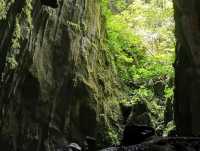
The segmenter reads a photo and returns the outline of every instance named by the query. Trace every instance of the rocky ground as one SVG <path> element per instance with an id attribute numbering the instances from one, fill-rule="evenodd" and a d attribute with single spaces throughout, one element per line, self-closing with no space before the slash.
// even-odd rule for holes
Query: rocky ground
<path id="1" fill-rule="evenodd" d="M 199 151 L 200 149 L 200 138 L 198 137 L 165 137 L 163 138 L 156 138 L 152 140 L 138 144 L 130 146 L 122 146 L 112 147 L 101 150 L 102 151 Z"/>

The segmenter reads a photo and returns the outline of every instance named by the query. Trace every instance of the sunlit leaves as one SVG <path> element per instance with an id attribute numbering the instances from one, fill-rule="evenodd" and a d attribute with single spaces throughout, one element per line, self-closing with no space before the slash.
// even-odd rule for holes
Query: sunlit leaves
<path id="1" fill-rule="evenodd" d="M 173 12 L 172 2 L 169 0 L 153 0 L 149 3 L 145 3 L 144 1 L 140 0 L 135 0 L 125 11 L 121 13 L 121 15 L 124 20 L 128 25 L 128 26 L 132 28 L 135 34 L 140 36 L 142 39 L 144 44 L 147 48 L 150 51 L 154 53 L 158 52 L 160 53 L 161 52 L 165 53 L 163 50 L 167 47 L 174 48 L 174 40 L 175 42 L 173 30 L 174 29 Z M 161 46 L 160 43 L 164 43 Z"/>
<path id="2" fill-rule="evenodd" d="M 134 0 L 132 4 L 123 7 L 123 11 L 117 13 L 112 11 L 109 7 L 109 0 L 102 0 L 103 10 L 106 17 L 107 44 L 107 48 L 113 58 L 112 63 L 117 71 L 119 78 L 129 87 L 128 92 L 129 98 L 127 102 L 133 104 L 137 101 L 145 100 L 151 110 L 152 120 L 153 118 L 156 128 L 163 121 L 165 100 L 173 98 L 173 78 L 174 76 L 172 64 L 174 60 L 174 51 L 175 45 L 174 30 L 173 9 L 171 0 L 150 0 L 148 4 L 143 0 Z M 121 0 L 117 0 L 116 4 Z"/>

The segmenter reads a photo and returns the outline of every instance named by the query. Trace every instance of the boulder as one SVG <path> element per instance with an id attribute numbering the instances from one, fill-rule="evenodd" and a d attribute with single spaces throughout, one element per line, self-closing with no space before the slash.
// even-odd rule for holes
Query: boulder
<path id="1" fill-rule="evenodd" d="M 148 108 L 147 103 L 143 100 L 137 102 L 132 106 L 132 110 L 127 121 L 127 124 L 137 124 L 142 125 L 151 126 L 153 125 L 151 119 L 150 113 L 150 109 Z"/>
<path id="2" fill-rule="evenodd" d="M 142 125 L 137 125 L 131 124 L 133 125 L 127 125 L 124 130 L 123 134 L 123 138 L 121 144 L 123 146 L 127 146 L 141 143 L 147 139 L 148 138 L 154 135 L 155 134 L 155 130 L 151 127 Z"/>

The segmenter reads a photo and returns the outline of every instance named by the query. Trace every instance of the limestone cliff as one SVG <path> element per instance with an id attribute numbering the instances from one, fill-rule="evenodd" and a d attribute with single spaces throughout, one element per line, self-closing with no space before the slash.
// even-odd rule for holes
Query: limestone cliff
<path id="1" fill-rule="evenodd" d="M 41 4 L 41 0 L 4 0 L 1 5 L 0 12 L 0 74 L 1 78 L 0 89 L 0 148 L 5 151 L 9 150 L 32 151 L 46 150 L 51 151 L 55 150 L 55 146 L 69 141 L 77 141 L 81 142 L 87 136 L 98 136 L 97 139 L 105 139 L 103 135 L 106 131 L 106 125 L 113 124 L 117 130 L 118 128 L 117 122 L 118 118 L 117 113 L 110 112 L 110 107 L 114 107 L 114 111 L 118 112 L 118 107 L 113 105 L 119 95 L 118 85 L 112 72 L 108 57 L 103 47 L 103 41 L 105 32 L 101 14 L 100 4 L 99 0 L 58 0 L 58 8 L 52 8 Z"/>
<path id="2" fill-rule="evenodd" d="M 175 113 L 175 119 L 177 130 L 179 135 L 184 135 L 188 136 L 192 135 L 199 136 L 200 132 L 200 123 L 199 119 L 200 109 L 199 111 L 200 105 L 200 92 L 199 94 L 200 83 L 199 79 L 200 75 L 199 69 L 200 65 L 200 43 L 199 39 L 200 35 L 200 19 L 199 21 L 200 15 L 200 4 L 199 0 L 194 0 L 190 1 L 184 0 L 174 0 L 175 19 L 176 25 L 176 37 L 177 41 L 176 50 L 176 60 L 174 65 L 175 69 L 175 101 L 174 105 Z"/>

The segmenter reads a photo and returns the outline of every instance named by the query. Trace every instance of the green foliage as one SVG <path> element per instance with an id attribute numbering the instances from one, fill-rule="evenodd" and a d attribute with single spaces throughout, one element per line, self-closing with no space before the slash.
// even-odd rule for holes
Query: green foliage
<path id="1" fill-rule="evenodd" d="M 99 140 L 97 142 L 97 148 L 102 148 L 113 145 L 114 144 L 119 144 L 119 131 L 116 130 L 118 129 L 115 129 L 112 127 L 109 128 L 104 125 L 102 125 L 98 126 L 102 129 L 98 129 L 97 134 L 97 138 L 99 138 Z"/>
<path id="2" fill-rule="evenodd" d="M 34 28 L 32 26 L 32 8 L 33 10 L 32 5 L 32 0 L 26 0 L 25 2 L 25 6 L 22 11 L 25 16 L 27 22 L 30 29 Z"/>
<path id="3" fill-rule="evenodd" d="M 6 64 L 7 68 L 13 70 L 17 68 L 18 64 L 17 58 L 20 52 L 21 47 L 21 43 L 26 37 L 27 39 L 33 27 L 32 26 L 32 0 L 26 0 L 23 7 L 21 12 L 17 13 L 16 16 L 15 20 L 14 29 L 12 34 L 11 45 L 9 53 L 7 55 L 6 60 Z M 11 4 L 15 2 L 15 0 L 12 0 L 6 4 L 6 8 L 5 6 L 4 9 L 5 10 L 1 9 L 0 10 L 3 10 L 2 12 L 4 12 L 4 16 L 2 17 L 6 17 L 6 14 L 11 5 Z M 24 28 L 21 28 L 22 23 Z M 1 8 L 1 4 L 0 7 Z M 0 12 L 1 15 L 1 11 Z"/>
<path id="4" fill-rule="evenodd" d="M 15 2 L 15 0 L 6 1 L 4 0 L 0 0 L 0 20 L 5 19 L 8 11 L 11 5 L 11 4 Z"/>
<path id="5" fill-rule="evenodd" d="M 113 143 L 111 144 L 118 144 L 119 142 L 119 137 L 117 133 L 115 133 L 117 132 L 112 129 L 108 129 L 108 137 L 107 135 L 108 138 L 106 139 L 110 140 L 108 141 Z"/>
<path id="6" fill-rule="evenodd" d="M 173 89 L 169 87 L 166 87 L 165 90 L 165 97 L 166 99 L 170 98 L 172 101 L 173 93 Z"/>
<path id="7" fill-rule="evenodd" d="M 119 0 L 115 0 L 114 3 L 114 8 L 115 6 L 117 10 L 120 11 L 124 10 L 126 8 L 127 4 L 126 5 L 125 1 Z"/>
<path id="8" fill-rule="evenodd" d="M 169 131 L 175 130 L 176 127 L 174 121 L 172 121 L 168 122 L 168 123 L 164 130 L 163 135 L 165 136 L 169 136 L 167 135 L 171 132 Z"/>
<path id="9" fill-rule="evenodd" d="M 147 52 L 151 54 L 160 53 L 165 53 L 165 55 L 171 52 L 173 52 L 175 42 L 173 30 L 174 30 L 173 11 L 172 2 L 169 0 L 151 0 L 150 3 L 144 3 L 143 1 L 139 0 L 135 0 L 133 4 L 129 6 L 127 10 L 123 12 L 122 16 L 127 22 L 142 39 L 144 44 L 147 49 Z"/>
<path id="10" fill-rule="evenodd" d="M 101 7 L 103 11 L 102 12 L 104 16 L 110 16 L 114 13 L 119 12 L 121 12 L 127 8 L 127 3 L 125 1 L 121 0 L 101 0 Z M 115 10 L 115 12 L 112 11 L 111 8 Z M 112 7 L 109 7 L 110 6 Z"/>
<path id="11" fill-rule="evenodd" d="M 20 48 L 20 44 L 21 32 L 21 28 L 19 24 L 19 19 L 20 18 L 16 17 L 15 29 L 13 33 L 12 44 L 11 48 L 14 49 L 19 49 Z"/>
<path id="12" fill-rule="evenodd" d="M 7 62 L 7 67 L 12 70 L 17 69 L 15 68 L 19 65 L 18 64 L 16 60 L 14 55 L 10 55 L 12 56 L 7 57 L 6 62 L 7 60 L 6 64 Z"/>
<path id="13" fill-rule="evenodd" d="M 2 0 L 0 2 L 0 20 L 3 18 L 5 18 L 5 11 L 6 5 L 5 7 L 5 2 L 6 1 Z"/>
<path id="14" fill-rule="evenodd" d="M 18 65 L 18 61 L 17 63 L 16 57 L 20 52 L 20 48 L 21 32 L 21 28 L 19 23 L 19 19 L 20 18 L 16 17 L 15 26 L 13 34 L 12 39 L 11 51 L 10 51 L 8 56 L 7 57 L 6 62 L 7 60 L 7 67 L 12 70 L 16 68 Z"/>
<path id="15" fill-rule="evenodd" d="M 119 103 L 114 100 L 111 101 L 106 104 L 103 104 L 104 108 L 104 114 L 100 114 L 99 119 L 98 117 L 99 122 L 98 123 L 98 127 L 99 127 L 97 131 L 97 138 L 99 138 L 97 141 L 97 146 L 100 148 L 110 146 L 114 144 L 119 144 L 119 141 L 120 135 L 122 132 L 122 130 L 120 126 L 118 120 L 119 122 L 120 113 L 116 111 L 118 111 L 119 110 L 117 104 L 117 103 Z"/>
<path id="16" fill-rule="evenodd" d="M 70 27 L 74 30 L 80 32 L 81 30 L 81 26 L 78 24 L 71 21 L 67 20 L 65 26 L 69 26 Z"/>
<path id="17" fill-rule="evenodd" d="M 172 53 L 174 49 L 173 22 L 172 17 L 173 11 L 171 3 L 167 3 L 165 7 L 161 9 L 159 4 L 158 7 L 153 0 L 151 3 L 145 4 L 141 0 L 137 0 L 126 9 L 119 14 L 113 14 L 109 8 L 108 0 L 103 0 L 103 11 L 107 18 L 108 47 L 113 55 L 113 60 L 120 76 L 124 80 L 137 79 L 142 77 L 144 79 L 149 79 L 155 77 L 159 75 L 166 75 L 173 74 L 170 64 L 174 58 Z M 160 13 L 156 13 L 159 11 Z"/>
<path id="18" fill-rule="evenodd" d="M 152 118 L 156 128 L 163 122 L 164 115 L 163 111 L 164 111 L 165 100 L 173 97 L 173 80 L 174 75 L 172 65 L 173 60 L 174 62 L 174 49 L 175 45 L 174 30 L 173 11 L 172 0 L 150 0 L 149 4 L 141 0 L 134 0 L 134 2 L 129 5 L 127 4 L 123 4 L 124 0 L 119 0 L 115 1 L 115 6 L 119 5 L 122 9 L 119 13 L 113 12 L 110 6 L 109 0 L 102 0 L 102 8 L 103 14 L 106 18 L 107 42 L 107 51 L 112 57 L 112 63 L 114 68 L 123 82 L 129 86 L 129 98 L 127 99 L 128 103 L 132 104 L 136 101 L 144 100 L 148 102 L 148 105 L 151 110 Z"/>

